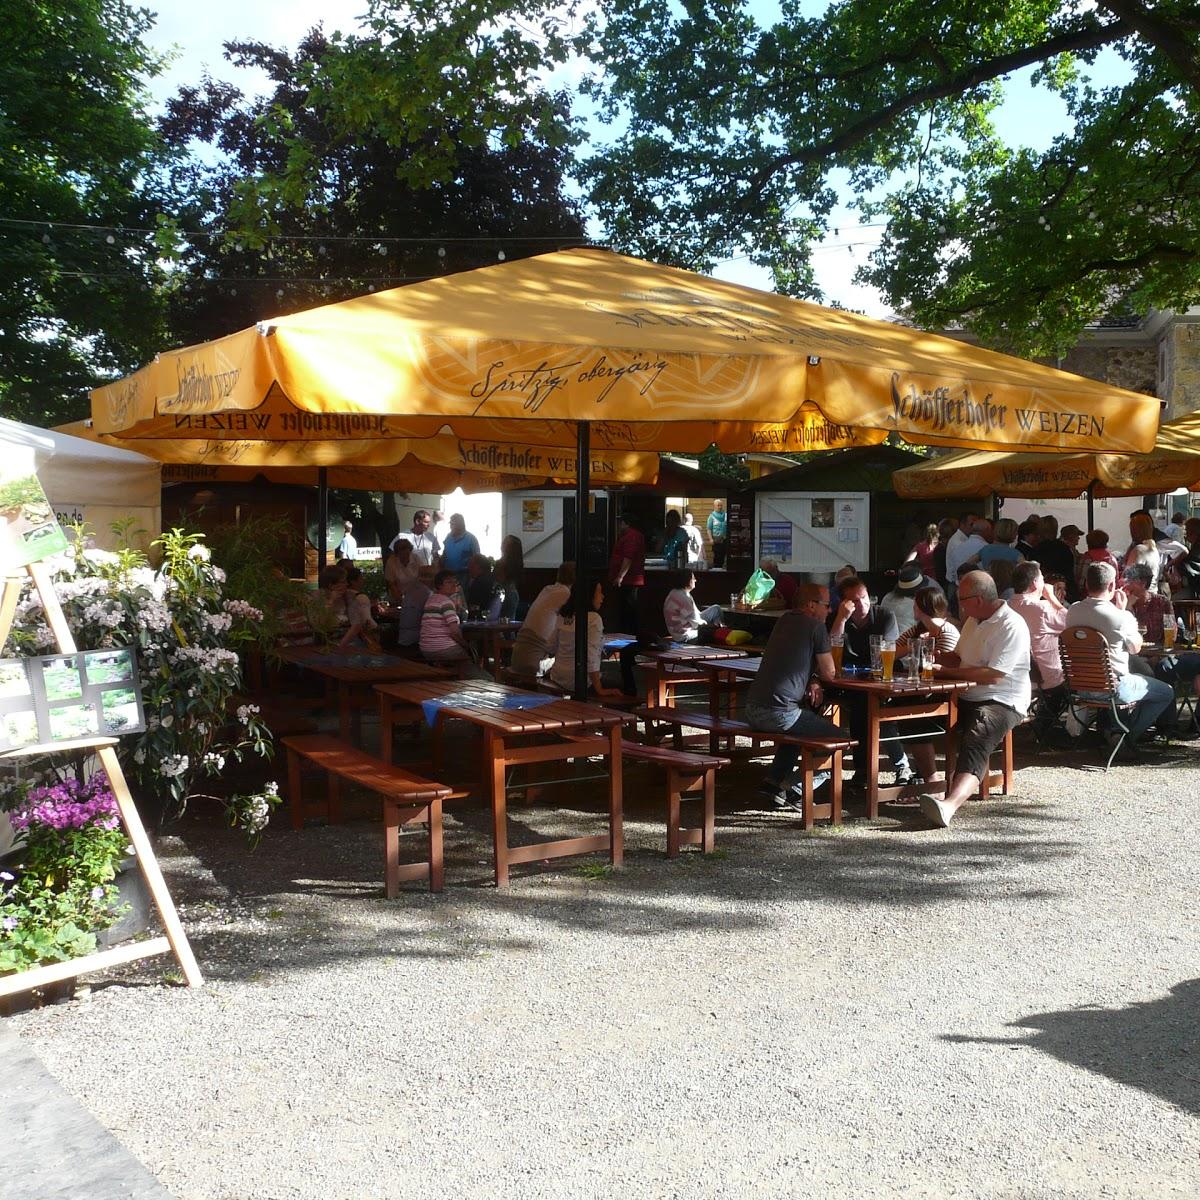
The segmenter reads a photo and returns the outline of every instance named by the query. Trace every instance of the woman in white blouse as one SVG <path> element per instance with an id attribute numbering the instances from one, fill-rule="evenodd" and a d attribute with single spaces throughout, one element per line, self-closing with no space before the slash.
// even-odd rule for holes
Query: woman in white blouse
<path id="1" fill-rule="evenodd" d="M 552 647 L 554 662 L 548 673 L 551 680 L 566 692 L 574 688 L 576 625 L 575 601 L 573 593 L 560 609 Z M 589 683 L 589 693 L 601 698 L 622 696 L 621 690 L 602 685 L 600 669 L 604 634 L 603 623 L 600 613 L 604 598 L 604 585 L 597 580 L 592 591 L 592 609 L 587 615 L 587 668 Z"/>

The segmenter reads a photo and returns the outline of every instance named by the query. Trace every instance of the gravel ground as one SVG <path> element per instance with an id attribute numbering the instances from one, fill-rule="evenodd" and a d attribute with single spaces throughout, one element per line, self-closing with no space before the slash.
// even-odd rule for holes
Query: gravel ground
<path id="1" fill-rule="evenodd" d="M 633 770 L 628 777 L 628 866 L 612 875 L 577 859 L 519 871 L 507 892 L 490 887 L 485 813 L 470 804 L 448 818 L 448 891 L 382 900 L 381 832 L 373 821 L 272 832 L 252 854 L 228 831 L 195 819 L 163 845 L 164 863 L 209 983 L 195 993 L 174 985 L 164 967 L 127 969 L 77 1002 L 16 1015 L 6 1024 L 179 1200 L 620 1195 L 624 1197 L 1194 1197 L 1200 1193 L 1200 966 L 1192 904 L 1200 879 L 1193 842 L 1200 819 L 1200 766 L 1192 749 L 1159 767 L 1094 768 L 1019 754 L 1018 797 L 969 806 L 948 831 L 922 829 L 916 814 L 802 836 L 792 818 L 736 810 L 758 776 L 751 768 L 723 777 L 717 856 L 665 861 L 656 777 Z M 565 796 L 576 809 L 520 808 L 513 822 L 552 836 L 600 828 L 595 786 Z"/>

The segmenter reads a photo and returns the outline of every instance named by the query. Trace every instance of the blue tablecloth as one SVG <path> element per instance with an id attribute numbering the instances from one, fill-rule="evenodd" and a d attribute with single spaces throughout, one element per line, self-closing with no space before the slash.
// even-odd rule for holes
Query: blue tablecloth
<path id="1" fill-rule="evenodd" d="M 465 708 L 511 710 L 533 709 L 562 698 L 550 694 L 498 695 L 493 691 L 472 689 L 468 686 L 438 698 L 422 701 L 421 706 L 427 724 L 432 727 L 440 710 L 444 708 Z"/>

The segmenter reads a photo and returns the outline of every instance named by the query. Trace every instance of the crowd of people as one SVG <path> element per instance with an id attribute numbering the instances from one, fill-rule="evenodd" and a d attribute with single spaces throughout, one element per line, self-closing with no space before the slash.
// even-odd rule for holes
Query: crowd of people
<path id="1" fill-rule="evenodd" d="M 1200 653 L 1184 650 L 1150 660 L 1140 654 L 1145 644 L 1176 637 L 1179 627 L 1171 591 L 1189 593 L 1200 578 L 1200 521 L 1177 514 L 1174 526 L 1159 530 L 1145 509 L 1131 515 L 1129 544 L 1119 559 L 1109 548 L 1106 533 L 1059 526 L 1053 516 L 995 522 L 970 514 L 929 525 L 900 568 L 893 589 L 876 603 L 850 565 L 838 572 L 832 591 L 817 583 L 803 583 L 776 624 L 748 698 L 747 716 L 752 726 L 769 732 L 830 733 L 829 722 L 821 716 L 822 686 L 833 679 L 835 650 L 844 668 L 870 667 L 872 638 L 894 646 L 898 657 L 919 653 L 923 642 L 938 674 L 970 683 L 959 697 L 959 744 L 954 776 L 939 796 L 923 788 L 938 779 L 931 732 L 908 723 L 903 741 L 885 720 L 879 732 L 898 785 L 909 788 L 930 820 L 942 827 L 979 787 L 989 759 L 1009 731 L 1025 719 L 1037 694 L 1041 721 L 1063 720 L 1069 735 L 1079 737 L 1098 709 L 1069 709 L 1059 638 L 1072 628 L 1094 629 L 1108 646 L 1121 720 L 1100 724 L 1099 734 L 1134 757 L 1152 727 L 1169 734 L 1177 723 L 1175 685 L 1183 681 L 1200 697 Z M 768 771 L 762 788 L 774 807 L 799 807 L 801 796 L 793 749 L 783 747 Z M 865 762 L 866 706 L 859 694 L 838 696 L 849 732 L 857 741 L 851 790 L 862 789 L 876 764 Z M 704 614 L 687 614 L 691 625 Z"/>
<path id="2" fill-rule="evenodd" d="M 1027 717 L 1036 694 L 1041 720 L 1064 720 L 1068 734 L 1081 737 L 1091 710 L 1069 710 L 1059 637 L 1076 626 L 1094 630 L 1107 642 L 1123 718 L 1120 726 L 1096 730 L 1133 754 L 1153 726 L 1168 733 L 1176 721 L 1175 684 L 1183 682 L 1200 695 L 1200 652 L 1182 651 L 1150 661 L 1139 652 L 1176 621 L 1170 595 L 1200 587 L 1200 520 L 1177 514 L 1173 525 L 1159 530 L 1146 510 L 1130 518 L 1130 542 L 1118 557 L 1105 532 L 1059 526 L 1052 516 L 996 521 L 970 514 L 929 525 L 897 571 L 893 587 L 877 602 L 851 563 L 837 572 L 832 585 L 798 581 L 763 560 L 783 607 L 747 699 L 746 718 L 758 730 L 829 735 L 839 732 L 823 713 L 823 689 L 836 679 L 835 667 L 870 669 L 873 641 L 894 646 L 897 657 L 927 655 L 937 674 L 969 683 L 959 696 L 959 742 L 954 778 L 941 781 L 936 773 L 935 726 L 881 724 L 880 737 L 897 785 L 908 789 L 929 819 L 943 827 L 979 787 L 990 757 L 1008 732 Z M 518 679 L 547 680 L 565 691 L 573 691 L 576 639 L 584 629 L 589 693 L 600 700 L 636 695 L 636 653 L 661 637 L 643 630 L 639 591 L 645 586 L 647 540 L 630 518 L 621 519 L 605 579 L 586 579 L 587 613 L 576 613 L 575 564 L 565 563 L 528 604 L 520 595 L 524 561 L 519 538 L 507 536 L 495 564 L 483 555 L 461 516 L 420 511 L 390 545 L 383 572 L 398 644 L 434 661 L 470 670 L 471 656 L 461 623 L 466 615 L 522 618 L 512 647 L 511 670 Z M 727 634 L 719 605 L 700 609 L 693 596 L 697 578 L 691 564 L 701 540 L 689 515 L 668 514 L 663 557 L 678 567 L 662 613 L 666 635 L 675 643 L 721 641 Z M 322 594 L 345 624 L 339 645 L 374 644 L 378 626 L 359 571 L 346 554 L 321 577 Z M 855 746 L 849 791 L 864 790 L 877 764 L 866 762 L 868 708 L 861 693 L 841 693 L 837 699 Z M 761 787 L 771 807 L 798 807 L 802 800 L 794 747 L 781 746 Z M 620 653 L 621 687 L 607 685 L 601 675 L 605 632 L 600 614 L 607 598 L 613 601 L 618 629 L 632 635 Z M 707 520 L 714 551 L 726 536 L 720 507 Z M 342 548 L 354 544 L 348 522 Z M 944 795 L 925 788 L 943 782 Z"/>

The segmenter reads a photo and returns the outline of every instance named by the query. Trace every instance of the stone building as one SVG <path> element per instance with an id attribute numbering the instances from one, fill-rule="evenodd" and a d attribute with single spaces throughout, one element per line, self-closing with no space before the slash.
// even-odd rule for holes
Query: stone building
<path id="1" fill-rule="evenodd" d="M 1089 327 L 1082 333 L 1076 346 L 1059 360 L 1046 360 L 1066 370 L 1132 390 L 1157 395 L 1164 403 L 1163 420 L 1170 420 L 1200 408 L 1200 308 L 1190 308 L 1182 313 L 1154 311 L 1143 317 L 1109 318 Z"/>

